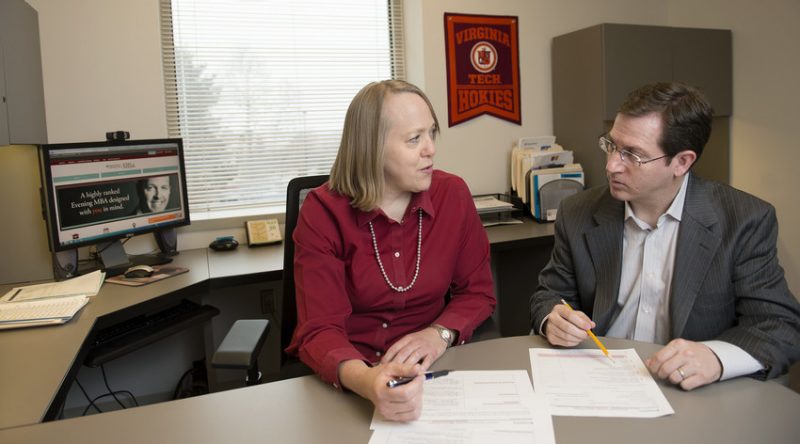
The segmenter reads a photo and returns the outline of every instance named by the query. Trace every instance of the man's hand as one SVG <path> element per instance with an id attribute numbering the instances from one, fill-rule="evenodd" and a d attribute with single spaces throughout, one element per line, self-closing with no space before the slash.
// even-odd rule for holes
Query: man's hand
<path id="1" fill-rule="evenodd" d="M 661 379 L 668 380 L 672 383 L 678 385 L 685 390 L 689 390 L 718 381 L 721 377 L 722 367 L 715 353 L 707 346 L 697 342 L 680 339 L 675 339 L 644 362 L 651 373 Z"/>
<path id="2" fill-rule="evenodd" d="M 363 361 L 351 360 L 340 363 L 339 372 L 339 378 L 342 385 L 371 401 L 379 413 L 389 420 L 407 422 L 418 419 L 421 414 L 423 387 L 423 372 L 419 364 L 409 364 L 391 363 L 368 367 Z M 391 388 L 387 386 L 388 381 L 403 376 L 416 378 L 407 384 Z"/>
<path id="3" fill-rule="evenodd" d="M 571 347 L 577 345 L 586 339 L 588 335 L 586 331 L 595 327 L 595 323 L 584 313 L 580 311 L 575 311 L 563 304 L 556 304 L 548 315 L 543 332 L 550 344 L 555 345 Z"/>
<path id="4" fill-rule="evenodd" d="M 420 363 L 423 373 L 446 351 L 447 345 L 439 335 L 438 331 L 431 326 L 420 331 L 406 335 L 391 346 L 386 352 L 380 361 L 383 365 L 391 362 L 411 364 Z"/>

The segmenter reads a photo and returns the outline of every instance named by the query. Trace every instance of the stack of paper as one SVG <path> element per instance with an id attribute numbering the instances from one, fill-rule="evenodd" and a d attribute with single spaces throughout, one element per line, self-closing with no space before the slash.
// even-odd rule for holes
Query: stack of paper
<path id="1" fill-rule="evenodd" d="M 513 204 L 510 202 L 503 201 L 493 196 L 473 196 L 473 201 L 479 214 L 488 212 L 505 211 L 513 208 Z"/>
<path id="2" fill-rule="evenodd" d="M 0 300 L 0 302 L 19 302 L 28 300 L 79 295 L 88 296 L 95 296 L 99 291 L 105 278 L 105 273 L 98 270 L 94 272 L 67 280 L 59 282 L 46 283 L 14 288 L 3 296 Z"/>
<path id="3" fill-rule="evenodd" d="M 551 349 L 533 348 L 529 350 L 534 386 L 537 393 L 548 398 L 554 416 L 632 417 L 637 418 L 650 418 L 673 414 L 674 411 L 640 358 L 634 349 L 610 350 L 611 359 L 603 355 L 600 350 L 586 349 Z"/>
<path id="4" fill-rule="evenodd" d="M 421 417 L 416 421 L 409 423 L 392 422 L 385 419 L 376 411 L 373 415 L 371 444 L 435 442 L 460 443 L 492 442 L 505 443 L 534 443 L 554 444 L 555 440 L 551 416 L 547 405 L 542 398 L 534 394 L 528 374 L 525 370 L 505 371 L 454 371 L 443 377 L 425 382 Z"/>
<path id="5" fill-rule="evenodd" d="M 90 300 L 86 295 L 40 299 L 20 302 L 6 302 L 0 303 L 0 329 L 29 327 L 64 323 L 70 320 Z"/>
<path id="6" fill-rule="evenodd" d="M 28 327 L 45 325 L 62 324 L 68 321 L 84 306 L 88 303 L 89 297 L 97 294 L 105 278 L 105 272 L 97 271 L 92 273 L 61 282 L 46 283 L 14 288 L 3 296 L 0 300 L 0 329 Z"/>

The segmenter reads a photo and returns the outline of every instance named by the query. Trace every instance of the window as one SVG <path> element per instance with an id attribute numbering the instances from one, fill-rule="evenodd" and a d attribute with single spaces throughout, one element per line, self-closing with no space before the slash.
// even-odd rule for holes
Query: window
<path id="1" fill-rule="evenodd" d="M 190 208 L 193 213 L 283 205 L 288 181 L 294 177 L 328 173 L 337 152 L 345 113 L 351 99 L 360 88 L 371 81 L 405 77 L 402 26 L 402 0 L 299 0 L 283 1 L 261 0 L 160 0 L 168 130 L 170 136 L 184 139 Z"/>

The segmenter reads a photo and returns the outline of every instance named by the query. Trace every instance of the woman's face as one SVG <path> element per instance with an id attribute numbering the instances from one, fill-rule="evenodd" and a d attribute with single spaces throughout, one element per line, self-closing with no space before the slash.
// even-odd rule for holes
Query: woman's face
<path id="1" fill-rule="evenodd" d="M 427 190 L 431 184 L 435 151 L 435 137 L 438 130 L 433 117 L 425 101 L 418 94 L 404 92 L 389 95 L 384 102 L 384 115 L 388 122 L 389 128 L 386 135 L 384 159 L 384 174 L 385 196 L 395 196 L 405 193 L 414 193 Z"/>
<path id="2" fill-rule="evenodd" d="M 144 193 L 147 205 L 151 212 L 157 212 L 162 211 L 166 208 L 169 198 L 171 189 L 168 175 L 167 176 L 149 178 L 144 189 Z"/>

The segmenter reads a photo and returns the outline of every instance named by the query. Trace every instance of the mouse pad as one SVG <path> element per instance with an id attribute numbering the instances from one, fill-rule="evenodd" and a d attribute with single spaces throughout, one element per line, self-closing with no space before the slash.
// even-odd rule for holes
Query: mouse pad
<path id="1" fill-rule="evenodd" d="M 155 270 L 152 276 L 148 277 L 134 278 L 126 278 L 121 274 L 107 279 L 104 281 L 116 284 L 131 286 L 140 286 L 165 279 L 177 275 L 190 271 L 186 268 L 164 265 L 157 265 L 152 267 Z"/>

